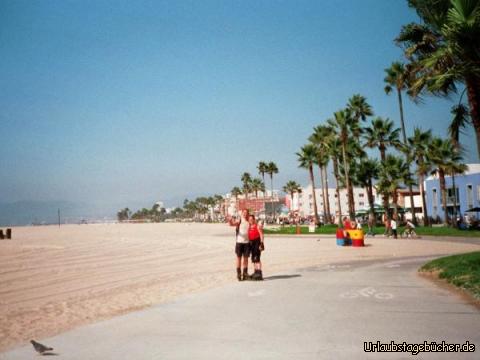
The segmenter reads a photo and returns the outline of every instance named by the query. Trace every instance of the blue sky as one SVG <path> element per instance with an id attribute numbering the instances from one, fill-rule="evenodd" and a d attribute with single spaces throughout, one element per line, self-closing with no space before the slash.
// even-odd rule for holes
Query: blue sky
<path id="1" fill-rule="evenodd" d="M 4 1 L 0 3 L 0 118 L 2 134 L 0 145 L 0 201 L 37 200 L 65 200 L 104 204 L 142 202 L 149 204 L 162 199 L 172 206 L 185 197 L 203 194 L 224 193 L 240 183 L 240 176 L 245 170 L 255 174 L 258 160 L 275 161 L 280 170 L 275 182 L 281 186 L 290 178 L 306 185 L 307 172 L 297 168 L 295 152 L 304 144 L 312 129 L 344 105 L 351 94 L 360 93 L 366 97 L 377 115 L 389 117 L 398 123 L 397 97 L 384 95 L 384 68 L 403 55 L 393 42 L 402 25 L 417 19 L 404 0 L 298 1 Z M 421 105 L 405 103 L 407 132 L 415 126 L 430 127 L 439 135 L 446 135 L 452 101 L 429 98 Z M 473 137 L 465 136 L 468 162 L 476 161 Z"/>

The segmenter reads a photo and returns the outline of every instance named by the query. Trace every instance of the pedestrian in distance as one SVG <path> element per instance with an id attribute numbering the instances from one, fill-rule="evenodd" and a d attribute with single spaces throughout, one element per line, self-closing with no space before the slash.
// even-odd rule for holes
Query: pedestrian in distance
<path id="1" fill-rule="evenodd" d="M 395 215 L 390 222 L 390 227 L 394 238 L 397 239 L 397 220 Z"/>

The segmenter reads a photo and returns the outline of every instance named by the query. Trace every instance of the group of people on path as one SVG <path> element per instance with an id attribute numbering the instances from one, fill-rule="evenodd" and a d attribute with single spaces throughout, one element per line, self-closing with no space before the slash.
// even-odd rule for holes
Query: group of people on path
<path id="1" fill-rule="evenodd" d="M 254 215 L 249 213 L 248 209 L 243 209 L 239 218 L 240 219 L 230 219 L 229 224 L 236 227 L 236 242 L 235 246 L 237 278 L 239 281 L 248 280 L 263 280 L 261 257 L 261 252 L 265 249 L 264 244 L 263 226 L 259 225 L 256 220 Z M 250 255 L 254 268 L 254 272 L 251 276 L 248 272 L 248 267 Z"/>

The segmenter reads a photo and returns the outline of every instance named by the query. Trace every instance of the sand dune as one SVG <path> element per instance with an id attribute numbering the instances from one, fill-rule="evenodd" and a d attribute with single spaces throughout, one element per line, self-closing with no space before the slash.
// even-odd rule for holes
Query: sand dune
<path id="1" fill-rule="evenodd" d="M 174 299 L 182 295 L 221 285 L 235 280 L 234 262 L 234 240 L 232 228 L 221 224 L 108 224 L 102 225 L 79 225 L 13 228 L 14 240 L 0 240 L 0 352 L 32 338 L 40 338 L 53 335 L 77 326 Z M 265 271 L 266 275 L 308 266 L 360 259 L 369 259 L 415 255 L 446 254 L 480 249 L 480 245 L 428 241 L 380 239 L 370 240 L 371 246 L 359 249 L 337 247 L 333 238 L 306 237 L 290 238 L 266 238 L 267 250 L 264 254 Z"/>

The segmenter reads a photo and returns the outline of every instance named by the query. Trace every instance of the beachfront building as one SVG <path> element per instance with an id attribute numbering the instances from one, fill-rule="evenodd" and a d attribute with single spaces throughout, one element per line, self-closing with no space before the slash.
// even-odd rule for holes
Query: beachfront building
<path id="1" fill-rule="evenodd" d="M 410 191 L 407 189 L 398 189 L 398 204 L 400 207 L 405 209 L 405 218 L 409 220 L 413 219 L 412 218 L 411 213 L 411 204 Z M 423 213 L 422 200 L 419 189 L 413 189 L 412 191 L 414 206 L 415 215 L 418 220 L 422 220 L 424 216 Z"/>
<path id="2" fill-rule="evenodd" d="M 224 206 L 226 210 L 226 214 L 231 216 L 236 215 L 243 209 L 248 209 L 257 214 L 267 214 L 267 216 L 271 216 L 274 209 L 276 214 L 279 214 L 281 208 L 284 203 L 284 199 L 280 196 L 280 191 L 274 189 L 272 194 L 272 190 L 266 190 L 265 193 L 259 191 L 256 197 L 255 194 L 249 194 L 246 196 L 243 194 L 236 197 L 229 193 L 224 196 Z"/>
<path id="3" fill-rule="evenodd" d="M 464 216 L 467 210 L 476 207 L 480 207 L 480 164 L 467 164 L 468 169 L 464 175 L 457 175 L 453 178 L 452 176 L 446 176 L 445 178 L 447 193 L 447 211 L 450 217 L 454 215 L 454 207 L 456 202 L 456 212 L 458 216 Z M 434 219 L 443 219 L 444 215 L 444 210 L 442 206 L 441 190 L 438 175 L 436 174 L 428 177 L 425 181 L 425 190 L 426 194 L 428 215 Z M 476 213 L 469 214 L 475 216 Z M 453 184 L 455 182 L 455 188 Z"/>
<path id="4" fill-rule="evenodd" d="M 311 186 L 302 187 L 301 193 L 294 193 L 293 200 L 291 199 L 291 195 L 286 195 L 286 205 L 291 211 L 296 212 L 302 217 L 306 217 L 314 215 L 313 196 Z M 342 216 L 348 216 L 348 198 L 346 189 L 340 190 L 340 199 L 337 199 L 335 188 L 329 188 L 328 193 L 330 204 L 330 215 L 338 218 L 337 205 L 340 201 Z M 355 207 L 356 211 L 367 211 L 369 208 L 368 198 L 366 189 L 354 187 L 353 191 Z M 317 204 L 317 210 L 320 217 L 322 220 L 324 217 L 324 202 L 321 188 L 316 188 L 315 192 Z M 381 196 L 377 196 L 376 190 L 373 188 L 374 204 L 381 204 Z"/>

